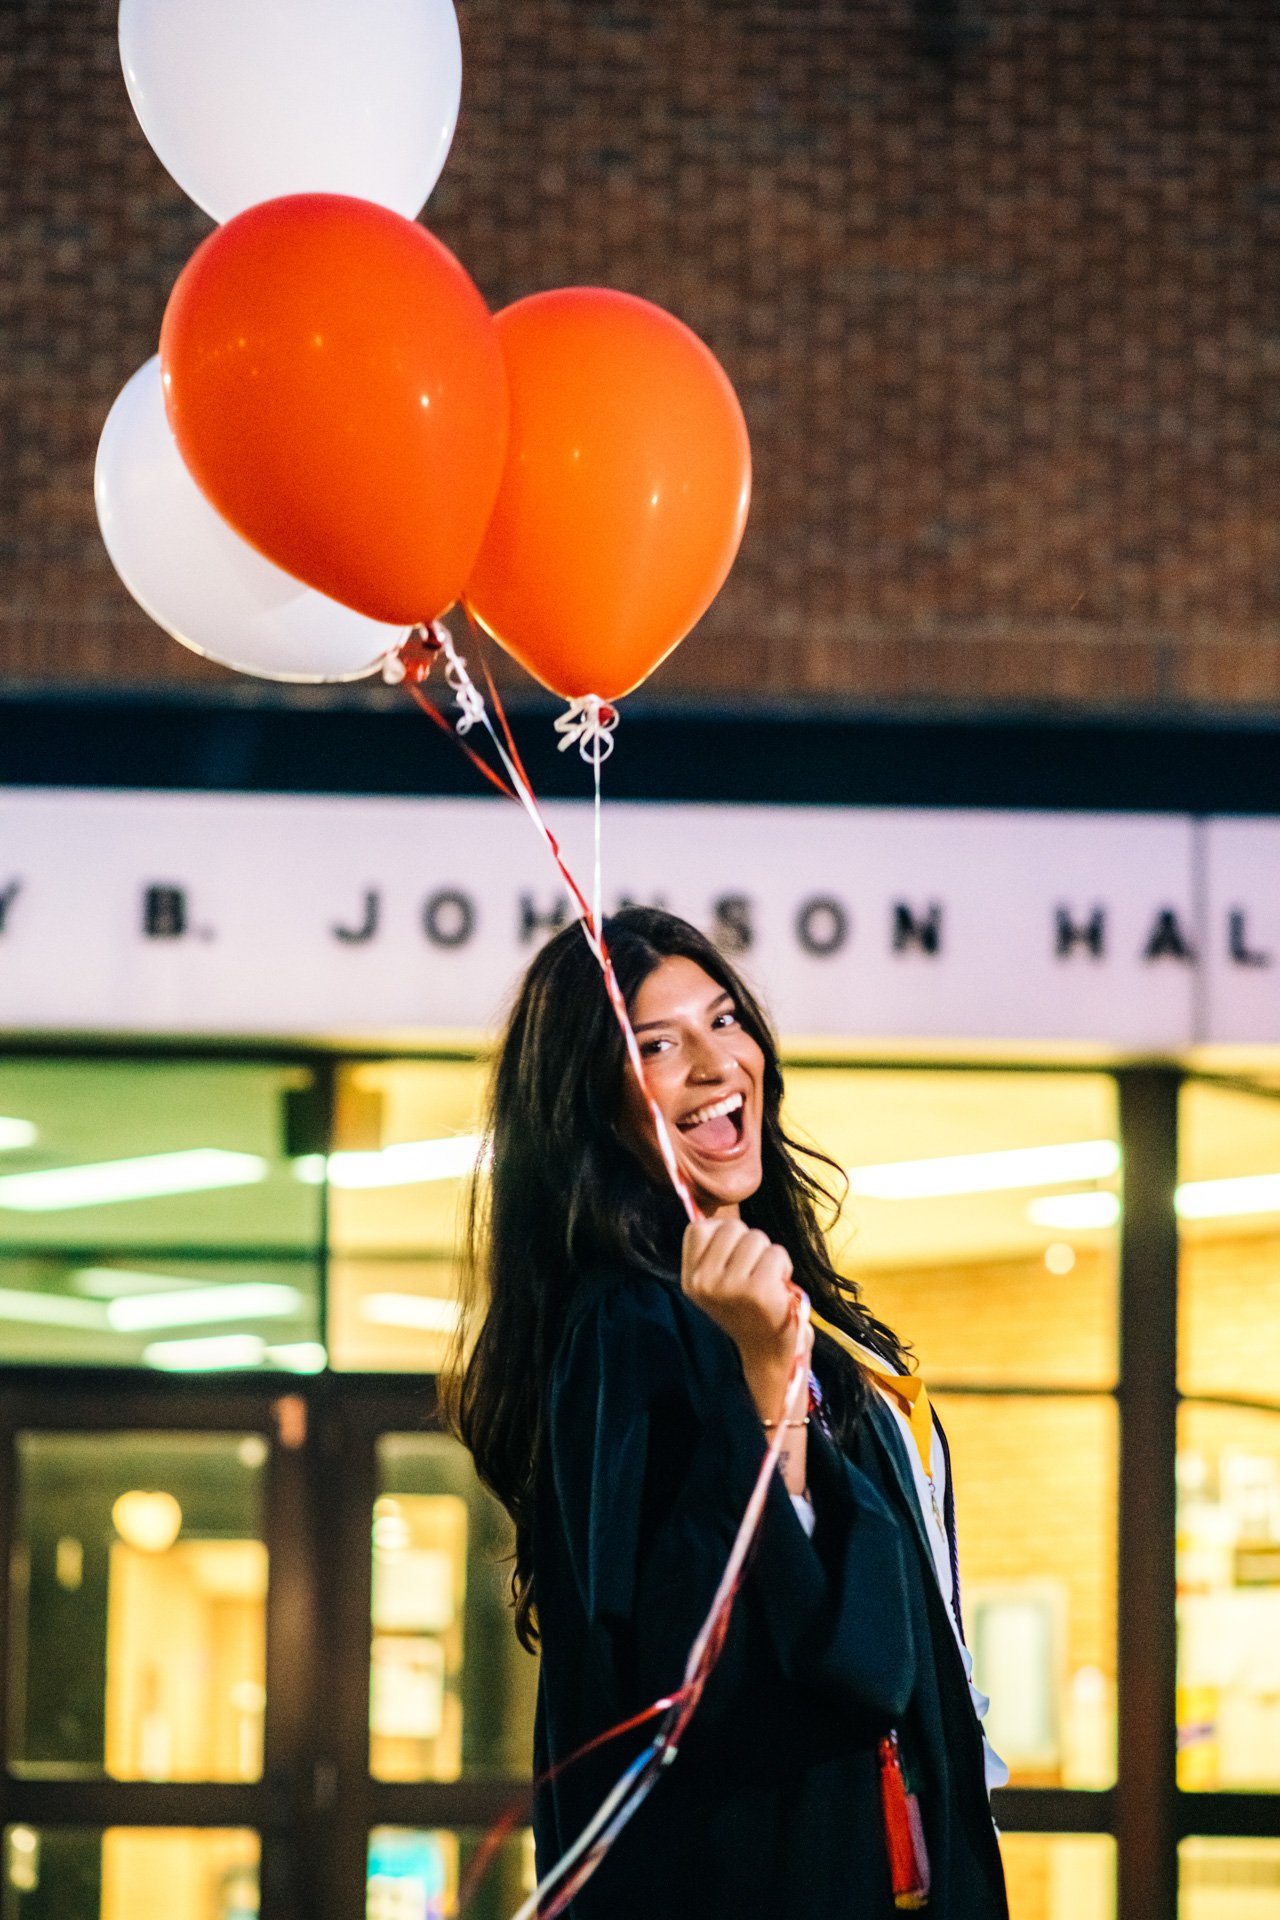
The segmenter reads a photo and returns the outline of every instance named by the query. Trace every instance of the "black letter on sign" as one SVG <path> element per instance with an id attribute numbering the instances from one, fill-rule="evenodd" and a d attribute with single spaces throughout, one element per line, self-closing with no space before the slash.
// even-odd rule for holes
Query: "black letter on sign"
<path id="1" fill-rule="evenodd" d="M 520 902 L 519 935 L 522 944 L 530 944 L 540 933 L 553 934 L 560 931 L 569 923 L 569 902 L 567 896 L 561 896 L 549 911 L 540 912 L 533 897 L 528 894 L 522 894 Z"/>
<path id="2" fill-rule="evenodd" d="M 1175 909 L 1165 908 L 1158 911 L 1151 933 L 1141 956 L 1147 961 L 1169 958 L 1194 965 L 1196 957 L 1194 951 L 1182 930 Z"/>
<path id="3" fill-rule="evenodd" d="M 0 935 L 7 931 L 9 910 L 21 889 L 22 882 L 13 879 L 0 893 Z"/>
<path id="4" fill-rule="evenodd" d="M 1260 950 L 1251 950 L 1248 944 L 1247 917 L 1244 911 L 1237 909 L 1229 913 L 1229 950 L 1231 962 L 1239 966 L 1257 968 L 1269 968 L 1273 963 L 1272 955 Z M 3 917 L 0 913 L 0 930 L 3 930 Z"/>
<path id="5" fill-rule="evenodd" d="M 353 928 L 335 925 L 331 929 L 333 937 L 343 943 L 356 944 L 367 942 L 376 936 L 380 919 L 380 892 L 370 889 L 364 895 L 363 919 L 359 926 Z"/>
<path id="6" fill-rule="evenodd" d="M 188 930 L 187 897 L 184 889 L 174 885 L 152 884 L 145 888 L 143 898 L 143 930 L 145 937 L 153 939 L 175 939 L 183 937 Z"/>
<path id="7" fill-rule="evenodd" d="M 736 954 L 748 951 L 754 943 L 754 929 L 752 919 L 752 902 L 748 896 L 730 895 L 717 899 L 713 904 L 714 923 L 711 932 L 712 941 L 726 954 Z"/>
<path id="8" fill-rule="evenodd" d="M 1056 909 L 1055 957 L 1059 959 L 1070 958 L 1078 946 L 1083 947 L 1093 959 L 1103 959 L 1105 952 L 1106 928 L 1106 910 L 1100 906 L 1094 908 L 1087 921 L 1080 923 L 1073 920 L 1070 908 L 1060 905 Z"/>
<path id="9" fill-rule="evenodd" d="M 468 895 L 456 890 L 443 890 L 428 898 L 424 911 L 424 926 L 428 939 L 436 946 L 451 948 L 463 946 L 471 939 L 475 927 L 476 917 L 475 907 Z"/>
<path id="10" fill-rule="evenodd" d="M 636 906 L 645 907 L 652 907 L 661 911 L 669 911 L 666 899 L 660 896 L 648 901 L 638 901 L 627 895 L 620 895 L 613 910 L 619 912 Z M 609 911 L 606 907 L 606 916 Z"/>
<path id="11" fill-rule="evenodd" d="M 841 902 L 831 897 L 820 896 L 811 899 L 802 906 L 797 917 L 796 927 L 799 943 L 806 952 L 817 957 L 827 957 L 839 951 L 847 942 L 849 935 L 849 922 L 847 912 Z"/>
<path id="12" fill-rule="evenodd" d="M 926 913 L 918 919 L 908 903 L 896 902 L 893 909 L 892 948 L 896 954 L 916 947 L 925 954 L 936 956 L 940 953 L 942 941 L 942 906 L 931 902 Z"/>

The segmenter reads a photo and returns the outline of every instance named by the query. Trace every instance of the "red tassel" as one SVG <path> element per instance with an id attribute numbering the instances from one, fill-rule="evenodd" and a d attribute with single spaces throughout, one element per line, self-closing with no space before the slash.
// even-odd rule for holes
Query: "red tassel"
<path id="1" fill-rule="evenodd" d="M 902 1770 L 897 1733 L 892 1731 L 880 1742 L 879 1753 L 882 1805 L 895 1909 L 918 1912 L 928 1905 L 930 1891 L 930 1871 L 917 1795 L 908 1791 Z"/>

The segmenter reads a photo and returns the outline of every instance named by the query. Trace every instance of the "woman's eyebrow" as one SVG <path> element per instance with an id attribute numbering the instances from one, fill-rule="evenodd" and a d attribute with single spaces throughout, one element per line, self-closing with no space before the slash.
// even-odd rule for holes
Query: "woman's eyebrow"
<path id="1" fill-rule="evenodd" d="M 637 1034 L 655 1028 L 678 1024 L 678 1015 L 664 1020 L 657 1020 L 641 1023 L 632 1023 L 632 1031 Z M 733 995 L 727 990 L 723 990 L 707 1003 L 703 1013 L 710 1015 L 724 1002 L 733 1003 Z"/>

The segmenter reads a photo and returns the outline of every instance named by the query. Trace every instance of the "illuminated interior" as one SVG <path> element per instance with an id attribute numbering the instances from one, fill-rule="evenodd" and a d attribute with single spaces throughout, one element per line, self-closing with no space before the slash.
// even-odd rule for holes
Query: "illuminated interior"
<path id="1" fill-rule="evenodd" d="M 258 1920 L 260 1843 L 255 1833 L 228 1829 L 38 1828 L 13 1824 L 4 1832 L 6 1864 L 3 1912 L 6 1920 L 34 1920 L 91 1913 L 103 1920 Z"/>
<path id="2" fill-rule="evenodd" d="M 910 1342 L 947 1423 L 957 1481 L 967 1624 L 979 1681 L 993 1698 L 989 1730 L 1019 1786 L 1092 1788 L 1115 1782 L 1117 1273 L 1123 1192 L 1113 1080 L 1088 1070 L 866 1066 L 803 1062 L 788 1072 L 788 1126 L 829 1153 L 849 1185 L 832 1250 L 872 1307 Z M 315 1065 L 28 1061 L 0 1067 L 0 1333 L 11 1361 L 132 1365 L 148 1372 L 431 1374 L 442 1366 L 455 1330 L 461 1235 L 470 1178 L 482 1161 L 483 1060 L 457 1057 L 336 1063 L 330 1093 Z M 249 1782 L 262 1777 L 268 1558 L 262 1520 L 263 1435 L 20 1434 L 9 1764 L 18 1777 Z M 1193 1080 L 1182 1093 L 1179 1493 L 1179 1779 L 1186 1790 L 1276 1790 L 1280 1773 L 1280 1101 L 1265 1090 Z M 369 1777 L 399 1786 L 517 1778 L 528 1767 L 536 1670 L 509 1626 L 507 1524 L 452 1438 L 425 1430 L 381 1434 L 370 1526 Z M 74 1853 L 82 1892 L 58 1907 L 59 1920 L 147 1916 L 139 1886 L 163 1855 L 173 1893 L 164 1920 L 248 1920 L 257 1913 L 256 1839 L 240 1833 L 12 1827 L 3 1920 L 45 1920 L 23 1877 L 51 1886 Z M 1102 1835 L 1006 1835 L 1014 1920 L 1110 1920 L 1115 1847 Z M 368 1915 L 399 1920 L 454 1886 L 477 1837 L 465 1828 L 377 1826 L 370 1841 Z M 1264 1842 L 1188 1841 L 1183 1849 L 1183 1920 L 1273 1912 L 1277 1870 Z M 517 1904 L 528 1854 L 514 1843 L 476 1912 L 485 1920 Z M 80 1170 L 69 1186 L 3 1183 Z"/>
<path id="3" fill-rule="evenodd" d="M 261 1475 L 268 1447 L 261 1435 L 27 1433 L 19 1438 L 14 1597 L 15 1654 L 10 1673 L 10 1768 L 27 1777 L 171 1781 L 252 1781 L 261 1777 L 265 1683 L 265 1607 L 268 1578 L 267 1549 L 261 1537 Z"/>
<path id="4" fill-rule="evenodd" d="M 372 1519 L 370 1770 L 375 1779 L 390 1781 L 452 1781 L 460 1778 L 517 1777 L 527 1771 L 532 1746 L 537 1663 L 519 1647 L 511 1628 L 508 1601 L 509 1557 L 513 1543 L 508 1519 L 477 1483 L 460 1443 L 443 1434 L 386 1434 L 378 1444 L 379 1488 Z"/>
<path id="5" fill-rule="evenodd" d="M 470 1869 L 484 1835 L 481 1831 L 381 1827 L 373 1829 L 369 1840 L 366 1920 L 431 1920 L 453 1912 L 462 1876 Z M 477 1920 L 506 1920 L 536 1885 L 531 1832 L 526 1831 L 503 1842 L 484 1879 L 474 1893 L 467 1912 Z"/>

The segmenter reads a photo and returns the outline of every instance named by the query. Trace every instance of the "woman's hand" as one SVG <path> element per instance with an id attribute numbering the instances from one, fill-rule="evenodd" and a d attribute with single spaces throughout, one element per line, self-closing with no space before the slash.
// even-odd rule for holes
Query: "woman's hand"
<path id="1" fill-rule="evenodd" d="M 761 1419 L 772 1422 L 782 1417 L 785 1393 L 796 1344 L 792 1300 L 792 1262 L 786 1251 L 758 1230 L 748 1229 L 739 1219 L 697 1220 L 686 1229 L 683 1243 L 682 1290 L 734 1340 L 741 1357 L 746 1383 Z M 812 1330 L 806 1328 L 807 1348 L 812 1351 Z"/>

